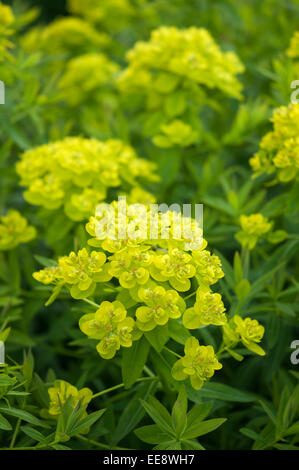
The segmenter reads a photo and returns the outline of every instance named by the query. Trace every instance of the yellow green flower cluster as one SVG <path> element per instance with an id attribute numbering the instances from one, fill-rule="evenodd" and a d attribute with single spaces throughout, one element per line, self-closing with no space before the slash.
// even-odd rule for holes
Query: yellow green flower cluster
<path id="1" fill-rule="evenodd" d="M 48 392 L 50 400 L 49 408 L 48 412 L 50 416 L 57 419 L 61 413 L 61 407 L 67 402 L 65 401 L 70 401 L 72 408 L 76 408 L 78 405 L 86 410 L 87 406 L 90 402 L 93 395 L 92 391 L 88 388 L 84 388 L 79 390 L 74 386 L 63 380 L 55 380 L 54 386 L 49 388 Z M 87 416 L 87 412 L 85 410 L 82 416 L 81 415 L 81 420 Z"/>
<path id="2" fill-rule="evenodd" d="M 272 223 L 265 217 L 262 214 L 258 213 L 256 214 L 252 214 L 248 216 L 241 215 L 240 219 L 240 223 L 242 230 L 236 234 L 236 239 L 240 242 L 242 246 L 249 249 L 253 249 L 258 242 L 262 239 L 266 237 L 272 229 Z"/>
<path id="3" fill-rule="evenodd" d="M 274 174 L 276 178 L 276 181 L 287 182 L 298 178 L 299 170 L 299 104 L 290 104 L 288 107 L 282 106 L 275 111 L 272 119 L 273 125 L 273 130 L 265 135 L 261 142 L 259 151 L 250 159 L 251 166 L 256 176 L 263 173 Z"/>
<path id="4" fill-rule="evenodd" d="M 199 328 L 204 325 L 218 325 L 216 326 L 224 325 L 227 321 L 225 313 L 225 308 L 221 298 L 221 295 L 217 293 L 213 293 L 209 290 L 201 289 L 199 288 L 196 293 L 196 301 L 193 307 L 187 309 L 184 314 L 183 319 L 183 323 L 186 328 L 191 329 L 195 329 Z"/>
<path id="5" fill-rule="evenodd" d="M 0 250 L 9 250 L 17 246 L 21 243 L 26 243 L 30 241 L 35 238 L 36 234 L 36 229 L 32 226 L 28 225 L 26 218 L 22 217 L 18 211 L 14 210 L 9 210 L 7 215 L 0 217 Z"/>
<path id="6" fill-rule="evenodd" d="M 288 56 L 292 58 L 299 58 L 299 31 L 296 31 L 291 39 L 291 40 L 289 48 L 287 51 Z"/>
<path id="7" fill-rule="evenodd" d="M 163 287 L 154 283 L 148 283 L 146 287 L 140 288 L 138 291 L 138 300 L 144 302 L 146 305 L 137 308 L 136 313 L 137 321 L 136 323 L 138 328 L 142 331 L 150 331 L 158 325 L 165 325 L 170 318 L 176 319 L 180 317 L 185 308 L 185 302 L 175 290 L 170 289 L 166 289 Z"/>
<path id="8" fill-rule="evenodd" d="M 120 348 L 120 346 L 127 347 L 131 347 L 133 339 L 136 339 L 139 335 L 136 336 L 134 331 L 135 323 L 134 319 L 127 316 L 127 311 L 121 302 L 117 301 L 112 302 L 104 301 L 95 313 L 87 314 L 82 317 L 79 322 L 79 326 L 82 332 L 92 339 L 100 340 L 97 346 L 97 350 L 101 357 L 105 359 L 111 359 Z"/>
<path id="9" fill-rule="evenodd" d="M 72 253 L 67 257 L 60 258 L 57 267 L 50 267 L 33 274 L 36 279 L 45 284 L 61 284 L 69 288 L 72 296 L 76 298 L 86 298 L 93 293 L 97 282 L 109 281 L 112 277 L 117 279 L 121 288 L 114 303 L 106 302 L 101 304 L 97 312 L 85 315 L 80 321 L 80 328 L 88 337 L 101 340 L 97 348 L 100 355 L 106 359 L 112 357 L 121 346 L 130 347 L 134 341 L 140 338 L 142 334 L 153 330 L 158 326 L 166 325 L 170 319 L 179 319 L 187 307 L 180 293 L 190 289 L 192 280 L 205 292 L 204 298 L 206 311 L 202 308 L 201 317 L 203 321 L 219 325 L 225 321 L 221 315 L 224 310 L 220 295 L 212 294 L 209 287 L 223 276 L 220 260 L 205 249 L 207 244 L 202 238 L 202 232 L 197 222 L 190 218 L 190 226 L 194 231 L 180 234 L 179 238 L 178 224 L 186 225 L 186 217 L 180 219 L 179 214 L 171 211 L 151 213 L 151 206 L 129 205 L 122 206 L 121 201 L 115 202 L 110 205 L 104 203 L 104 208 L 98 207 L 97 216 L 91 217 L 86 227 L 89 234 L 93 237 L 88 243 L 102 251 L 93 251 L 89 254 L 86 249 L 80 250 L 78 254 Z M 198 308 L 201 301 L 200 293 L 198 292 Z M 126 231 L 121 239 L 121 232 L 125 227 Z M 148 233 L 149 226 L 154 233 Z M 122 214 L 122 207 L 127 210 Z M 129 308 L 130 316 L 126 315 Z"/>
<path id="10" fill-rule="evenodd" d="M 238 315 L 235 315 L 228 323 L 223 326 L 223 337 L 226 348 L 234 348 L 240 341 L 248 349 L 257 354 L 262 356 L 266 354 L 263 349 L 257 344 L 262 340 L 264 333 L 264 328 L 257 320 L 253 320 L 250 318 L 242 318 Z"/>
<path id="11" fill-rule="evenodd" d="M 185 354 L 183 358 L 179 359 L 174 365 L 172 369 L 172 374 L 175 379 L 179 381 L 185 380 L 189 377 L 191 384 L 194 389 L 199 390 L 208 379 L 214 375 L 214 371 L 222 368 L 222 364 L 218 361 L 212 346 L 201 346 L 196 338 L 192 337 L 186 341 L 184 350 Z"/>
<path id="12" fill-rule="evenodd" d="M 68 256 L 64 256 L 59 259 L 57 267 L 48 267 L 40 271 L 33 274 L 33 276 L 36 280 L 45 284 L 50 284 L 52 283 L 66 286 L 70 291 L 73 298 L 79 299 L 84 298 L 92 294 L 95 289 L 97 282 L 105 282 L 110 280 L 112 276 L 108 272 L 108 265 L 105 265 L 106 259 L 106 255 L 102 252 L 93 251 L 90 253 L 84 248 L 78 251 L 78 253 L 72 252 Z"/>
<path id="13" fill-rule="evenodd" d="M 45 27 L 41 27 L 31 28 L 27 34 L 23 37 L 23 46 L 26 51 L 39 51 L 51 54 L 66 54 L 71 57 L 93 51 L 100 50 L 109 43 L 109 37 L 104 33 L 100 33 L 90 24 L 82 19 L 69 16 L 71 17 L 58 18 Z M 66 58 L 60 58 L 65 61 Z"/>
<path id="14" fill-rule="evenodd" d="M 127 23 L 128 19 L 134 14 L 134 10 L 129 0 L 85 0 L 84 3 L 79 0 L 68 0 L 67 3 L 68 10 L 71 14 L 80 16 L 84 18 L 90 23 L 102 26 L 109 30 L 116 31 L 120 29 L 123 25 Z"/>
<path id="15" fill-rule="evenodd" d="M 109 60 L 104 54 L 96 53 L 88 53 L 74 58 L 67 63 L 65 69 L 64 73 L 59 83 L 59 87 L 61 91 L 60 97 L 66 101 L 71 106 L 76 106 L 92 102 L 98 107 L 104 102 L 113 101 L 112 85 L 114 81 L 114 77 L 119 68 L 117 64 Z"/>
<path id="16" fill-rule="evenodd" d="M 199 140 L 200 128 L 200 123 L 198 119 L 198 111 L 200 104 L 204 102 L 206 89 L 216 89 L 231 97 L 241 98 L 241 85 L 236 76 L 243 71 L 243 66 L 236 55 L 231 52 L 222 52 L 210 34 L 206 29 L 193 27 L 184 30 L 180 30 L 174 27 L 162 27 L 153 31 L 148 42 L 138 42 L 135 46 L 127 55 L 129 66 L 119 77 L 119 87 L 124 96 L 131 96 L 135 94 L 139 97 L 136 105 L 146 117 L 143 126 L 143 131 L 146 136 L 152 137 L 155 144 L 160 147 L 185 146 L 191 145 Z"/>
<path id="17" fill-rule="evenodd" d="M 105 199 L 109 188 L 120 188 L 123 183 L 130 187 L 137 186 L 140 179 L 151 181 L 157 178 L 154 172 L 155 168 L 154 164 L 136 156 L 135 151 L 129 146 L 118 140 L 109 140 L 105 142 L 77 137 L 68 137 L 61 141 L 50 143 L 27 151 L 21 155 L 20 161 L 16 164 L 16 169 L 21 178 L 21 184 L 27 188 L 23 195 L 29 203 L 42 206 L 50 210 L 58 209 L 63 206 L 66 214 L 71 220 L 78 221 L 86 219 L 93 213 L 98 202 Z"/>

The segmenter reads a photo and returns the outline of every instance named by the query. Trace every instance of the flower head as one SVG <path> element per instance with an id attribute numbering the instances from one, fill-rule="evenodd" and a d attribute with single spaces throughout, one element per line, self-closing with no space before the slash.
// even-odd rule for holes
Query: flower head
<path id="1" fill-rule="evenodd" d="M 240 340 L 246 348 L 250 350 L 259 355 L 265 355 L 264 350 L 257 344 L 262 340 L 264 333 L 264 327 L 259 324 L 257 320 L 253 320 L 249 317 L 242 319 L 239 315 L 235 315 L 227 324 L 223 326 L 224 336 L 224 342 L 228 348 L 236 345 Z"/>
<path id="2" fill-rule="evenodd" d="M 214 325 L 223 325 L 227 322 L 224 305 L 221 298 L 221 295 L 217 293 L 213 293 L 208 290 L 197 289 L 196 301 L 193 307 L 186 310 L 183 317 L 183 323 L 186 328 L 191 329 L 195 329 L 200 327 L 200 326 L 213 324 Z"/>
<path id="3" fill-rule="evenodd" d="M 109 359 L 113 357 L 120 346 L 129 347 L 132 345 L 133 337 L 132 333 L 135 323 L 131 317 L 127 317 L 127 312 L 122 303 L 117 301 L 112 302 L 104 301 L 95 313 L 85 315 L 80 319 L 79 326 L 82 332 L 85 333 L 88 337 L 101 340 L 97 346 L 97 350 L 103 359 Z"/>
<path id="4" fill-rule="evenodd" d="M 36 235 L 36 231 L 34 227 L 29 225 L 27 221 L 18 211 L 14 210 L 9 210 L 6 216 L 0 217 L 0 250 L 9 250 L 15 247 L 21 243 L 26 243 L 34 239 Z"/>
<path id="5" fill-rule="evenodd" d="M 200 346 L 198 340 L 192 336 L 186 341 L 185 348 L 185 356 L 177 361 L 172 368 L 172 375 L 177 380 L 184 380 L 189 376 L 192 387 L 197 390 L 201 388 L 205 381 L 214 375 L 214 371 L 222 368 L 222 365 L 218 361 L 212 346 Z"/>
<path id="6" fill-rule="evenodd" d="M 261 214 L 252 214 L 249 216 L 241 215 L 240 219 L 240 223 L 242 230 L 236 234 L 236 238 L 244 247 L 248 247 L 249 249 L 253 249 L 259 240 L 263 239 L 268 232 L 271 230 L 272 226 L 271 222 L 267 221 L 269 220 Z"/>

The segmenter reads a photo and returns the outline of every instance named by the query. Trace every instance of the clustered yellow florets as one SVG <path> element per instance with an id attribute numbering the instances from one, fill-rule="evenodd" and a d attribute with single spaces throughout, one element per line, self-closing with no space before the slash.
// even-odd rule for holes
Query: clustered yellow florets
<path id="1" fill-rule="evenodd" d="M 196 338 L 192 337 L 186 341 L 184 352 L 185 350 L 185 356 L 177 361 L 172 368 L 172 374 L 175 379 L 179 381 L 184 380 L 189 377 L 192 387 L 197 390 L 201 388 L 204 382 L 213 376 L 215 370 L 218 370 L 222 368 L 222 364 L 218 361 L 212 346 L 200 346 L 199 342 Z"/>
<path id="2" fill-rule="evenodd" d="M 240 223 L 242 230 L 236 234 L 236 238 L 241 244 L 241 245 L 250 249 L 253 249 L 258 242 L 260 240 L 266 237 L 267 234 L 271 231 L 272 227 L 272 223 L 265 217 L 259 213 L 257 214 L 252 214 L 249 216 L 242 215 L 240 218 Z"/>
<path id="3" fill-rule="evenodd" d="M 90 253 L 84 248 L 78 251 L 78 253 L 72 252 L 68 256 L 64 256 L 59 259 L 57 267 L 48 267 L 40 271 L 33 274 L 33 277 L 40 282 L 47 284 L 55 284 L 64 285 L 69 288 L 72 297 L 77 299 L 84 298 L 92 294 L 95 289 L 97 282 L 105 282 L 110 280 L 112 276 L 108 272 L 108 265 L 105 265 L 106 259 L 106 255 L 102 252 L 93 251 Z"/>
<path id="4" fill-rule="evenodd" d="M 250 163 L 256 176 L 263 173 L 274 174 L 279 182 L 287 182 L 298 178 L 299 170 L 299 104 L 290 104 L 288 107 L 282 106 L 275 111 L 272 119 L 273 125 L 273 130 L 265 135 L 262 140 L 260 146 L 260 150 L 250 159 Z"/>
<path id="5" fill-rule="evenodd" d="M 47 144 L 25 152 L 16 166 L 17 172 L 21 178 L 21 185 L 28 187 L 24 194 L 25 199 L 32 204 L 39 205 L 51 210 L 57 209 L 64 205 L 65 214 L 72 220 L 79 221 L 87 218 L 93 213 L 98 202 L 106 198 L 108 188 L 118 188 L 125 182 L 130 187 L 138 185 L 138 180 L 150 181 L 157 179 L 154 173 L 155 165 L 143 159 L 137 157 L 134 150 L 129 146 L 117 140 L 110 140 L 106 142 L 101 142 L 94 139 L 86 139 L 78 137 L 68 137 L 61 141 Z"/>
<path id="6" fill-rule="evenodd" d="M 119 88 L 126 95 L 137 94 L 141 101 L 141 108 L 145 108 L 148 113 L 148 117 L 144 123 L 144 134 L 153 138 L 154 143 L 159 147 L 188 146 L 199 140 L 198 107 L 203 100 L 205 88 L 217 89 L 230 96 L 237 98 L 241 98 L 241 84 L 235 76 L 243 71 L 243 66 L 236 55 L 231 52 L 222 52 L 210 34 L 206 29 L 193 27 L 185 30 L 180 30 L 174 27 L 162 27 L 152 32 L 149 42 L 138 42 L 135 46 L 127 55 L 129 66 L 121 75 L 119 79 Z"/>
<path id="7" fill-rule="evenodd" d="M 97 350 L 103 359 L 109 359 L 113 358 L 117 350 L 119 350 L 120 346 L 127 347 L 131 347 L 133 339 L 137 339 L 141 336 L 138 332 L 134 332 L 135 322 L 133 318 L 127 316 L 127 311 L 121 302 L 117 301 L 112 302 L 104 301 L 95 313 L 87 314 L 81 317 L 79 324 L 81 331 L 91 338 L 101 340 L 97 346 Z"/>
<path id="8" fill-rule="evenodd" d="M 208 325 L 212 324 L 217 326 L 224 325 L 227 321 L 225 313 L 225 308 L 221 298 L 221 295 L 217 293 L 213 293 L 209 290 L 202 289 L 198 288 L 196 295 L 196 301 L 193 307 L 187 309 L 184 314 L 183 319 L 183 323 L 186 328 L 191 329 L 196 329 L 204 325 Z"/>
<path id="9" fill-rule="evenodd" d="M 112 99 L 113 95 L 111 86 L 114 81 L 114 77 L 119 68 L 117 64 L 109 60 L 104 54 L 94 53 L 89 53 L 74 58 L 67 63 L 64 74 L 59 82 L 59 87 L 61 91 L 61 98 L 66 100 L 70 106 L 79 106 L 77 105 L 93 102 L 97 107 L 104 102 Z"/>
<path id="10" fill-rule="evenodd" d="M 239 315 L 235 315 L 227 324 L 223 326 L 224 336 L 223 334 L 224 343 L 227 348 L 232 348 L 236 346 L 241 341 L 245 347 L 255 353 L 259 355 L 263 355 L 265 354 L 264 350 L 256 343 L 259 343 L 263 337 L 264 333 L 264 328 L 257 320 L 253 320 L 249 318 L 242 319 Z"/>
<path id="11" fill-rule="evenodd" d="M 27 221 L 18 211 L 14 210 L 10 210 L 6 216 L 0 217 L 0 250 L 9 250 L 17 246 L 21 243 L 25 243 L 30 241 L 36 237 L 36 231 L 34 227 L 29 225 Z"/>
<path id="12" fill-rule="evenodd" d="M 93 292 L 97 282 L 109 281 L 113 276 L 117 280 L 122 288 L 114 303 L 103 301 L 97 311 L 82 317 L 79 324 L 82 331 L 91 338 L 101 340 L 96 349 L 104 359 L 112 358 L 121 346 L 128 347 L 144 333 L 167 324 L 169 320 L 180 318 L 186 309 L 186 304 L 180 293 L 190 289 L 192 279 L 199 287 L 195 308 L 200 310 L 200 324 L 212 324 L 221 325 L 226 321 L 221 296 L 210 291 L 210 286 L 223 276 L 220 259 L 206 250 L 206 243 L 202 238 L 202 232 L 197 222 L 190 218 L 190 225 L 194 239 L 189 232 L 178 237 L 178 222 L 186 228 L 186 219 L 179 219 L 178 213 L 169 211 L 165 213 L 155 212 L 151 214 L 150 207 L 143 206 L 145 212 L 135 206 L 126 206 L 126 215 L 122 214 L 119 204 L 115 202 L 106 208 L 115 209 L 114 214 L 102 211 L 95 217 L 91 217 L 86 227 L 92 238 L 89 244 L 111 254 L 106 256 L 103 251 L 94 251 L 90 253 L 84 249 L 59 259 L 57 267 L 50 267 L 34 274 L 34 278 L 45 284 L 51 283 L 64 285 L 69 288 L 72 296 L 76 298 L 85 298 Z M 117 238 L 125 227 L 126 231 L 122 239 Z M 134 306 L 134 312 L 127 313 L 127 309 Z M 147 232 L 150 225 L 153 231 L 151 235 Z"/>
<path id="13" fill-rule="evenodd" d="M 86 52 L 95 51 L 101 49 L 109 43 L 109 37 L 104 33 L 100 33 L 90 24 L 82 19 L 74 17 L 66 17 L 64 18 L 59 18 L 55 20 L 47 26 L 43 28 L 39 27 L 33 28 L 24 36 L 23 41 L 24 48 L 29 51 L 34 51 L 38 50 L 52 54 L 68 54 L 72 56 L 82 54 Z"/>

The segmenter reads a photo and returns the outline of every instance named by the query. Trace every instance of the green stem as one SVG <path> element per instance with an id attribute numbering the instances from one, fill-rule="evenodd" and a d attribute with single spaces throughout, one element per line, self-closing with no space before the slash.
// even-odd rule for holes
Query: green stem
<path id="1" fill-rule="evenodd" d="M 193 293 L 188 295 L 189 296 L 184 297 L 184 300 L 186 300 L 190 298 L 195 295 L 196 295 L 196 291 L 194 292 Z"/>
<path id="2" fill-rule="evenodd" d="M 180 359 L 183 357 L 181 356 L 177 353 L 171 350 L 165 346 L 164 345 L 163 349 L 174 355 Z"/>
<path id="3" fill-rule="evenodd" d="M 21 423 L 21 418 L 18 418 L 18 420 L 15 428 L 14 431 L 10 444 L 10 449 L 12 449 L 13 448 L 17 438 L 19 431 Z M 21 405 L 21 409 L 22 411 L 25 407 L 27 399 L 26 395 L 23 400 L 22 407 Z"/>
<path id="4" fill-rule="evenodd" d="M 125 386 L 125 385 L 126 384 L 122 383 L 104 390 L 93 395 L 92 399 L 96 398 L 112 391 L 116 390 Z M 144 377 L 137 379 L 135 383 L 139 382 L 148 381 L 157 380 L 157 377 L 155 376 L 153 377 Z"/>
<path id="5" fill-rule="evenodd" d="M 89 304 L 94 306 L 98 308 L 100 307 L 100 305 L 94 302 L 89 299 L 85 298 L 82 299 L 82 300 Z"/>

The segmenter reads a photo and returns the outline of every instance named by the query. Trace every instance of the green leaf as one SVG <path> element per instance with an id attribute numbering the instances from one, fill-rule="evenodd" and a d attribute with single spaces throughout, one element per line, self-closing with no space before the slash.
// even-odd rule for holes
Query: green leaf
<path id="1" fill-rule="evenodd" d="M 288 428 L 283 434 L 285 436 L 287 436 L 297 434 L 299 433 L 299 421 L 297 421 L 297 422 Z"/>
<path id="2" fill-rule="evenodd" d="M 194 423 L 195 422 L 203 421 L 210 412 L 212 407 L 212 402 L 205 402 L 200 404 L 196 404 L 189 412 L 187 416 L 187 427 L 190 428 Z"/>
<path id="3" fill-rule="evenodd" d="M 234 259 L 234 266 L 233 264 L 234 270 L 234 277 L 236 285 L 238 285 L 243 279 L 243 270 L 241 260 L 241 256 L 240 258 L 239 252 L 235 252 Z"/>
<path id="4" fill-rule="evenodd" d="M 250 293 L 251 287 L 249 281 L 246 279 L 242 279 L 237 285 L 235 289 L 236 293 L 237 296 L 240 303 L 243 302 Z"/>
<path id="5" fill-rule="evenodd" d="M 267 405 L 268 404 L 261 400 L 259 402 L 270 419 L 273 423 L 275 427 L 276 425 L 276 413 L 274 409 Z"/>
<path id="6" fill-rule="evenodd" d="M 129 403 L 124 410 L 120 418 L 116 429 L 113 433 L 111 444 L 114 446 L 133 430 L 138 424 L 143 417 L 145 413 L 145 411 L 140 402 L 141 397 L 146 400 L 150 394 L 154 392 L 157 386 L 157 382 L 154 381 L 149 384 L 151 385 L 146 384 L 142 385 L 139 390 L 134 397 Z"/>
<path id="7" fill-rule="evenodd" d="M 106 410 L 107 409 L 102 409 L 104 410 L 99 410 L 90 414 L 85 418 L 81 420 L 80 421 L 77 425 L 68 429 L 68 433 L 71 437 L 72 436 L 76 435 L 93 425 L 94 423 L 100 419 Z"/>
<path id="8" fill-rule="evenodd" d="M 52 304 L 56 299 L 59 295 L 62 288 L 64 284 L 64 283 L 65 282 L 61 283 L 56 286 L 55 287 L 51 295 L 47 301 L 45 302 L 45 306 L 48 306 Z"/>
<path id="9" fill-rule="evenodd" d="M 181 441 L 182 450 L 205 450 L 205 449 L 201 444 L 194 440 L 185 440 Z"/>
<path id="10" fill-rule="evenodd" d="M 153 330 L 145 333 L 146 338 L 154 349 L 158 352 L 162 350 L 168 339 L 168 328 L 167 324 L 163 326 L 158 326 Z"/>
<path id="11" fill-rule="evenodd" d="M 149 425 L 136 429 L 134 432 L 138 438 L 144 442 L 151 444 L 157 444 L 167 442 L 169 442 L 170 438 L 170 434 L 163 431 L 156 425 Z"/>
<path id="12" fill-rule="evenodd" d="M 168 331 L 169 337 L 176 341 L 178 343 L 184 345 L 189 337 L 191 337 L 190 331 L 186 329 L 178 320 L 170 319 L 168 322 Z"/>
<path id="13" fill-rule="evenodd" d="M 164 406 L 160 404 L 157 400 L 151 397 L 151 403 L 146 402 L 143 400 L 141 400 L 141 404 L 153 420 L 159 427 L 159 428 L 172 436 L 176 435 L 175 434 L 172 428 L 172 424 L 170 415 Z"/>
<path id="14" fill-rule="evenodd" d="M 184 430 L 186 426 L 187 422 L 187 408 L 188 404 L 186 390 L 183 384 L 180 388 L 178 396 L 176 400 L 172 409 L 172 424 L 174 429 L 175 429 L 177 437 L 179 437 Z"/>
<path id="15" fill-rule="evenodd" d="M 264 442 L 264 440 L 261 436 L 251 429 L 247 428 L 241 428 L 240 431 L 242 434 L 251 439 L 255 441 L 259 441 Z"/>
<path id="16" fill-rule="evenodd" d="M 55 267 L 57 266 L 57 262 L 55 260 L 38 255 L 34 255 L 34 257 L 42 266 L 47 267 Z"/>
<path id="17" fill-rule="evenodd" d="M 0 412 L 1 412 L 8 415 L 16 417 L 20 419 L 36 426 L 45 427 L 43 428 L 48 428 L 49 426 L 44 423 L 30 413 L 24 410 L 17 409 L 12 407 L 7 407 L 4 406 L 0 407 Z"/>
<path id="18" fill-rule="evenodd" d="M 140 376 L 147 360 L 148 355 L 149 351 L 149 344 L 143 336 L 139 341 L 135 341 L 131 347 L 123 350 L 122 359 L 122 377 L 126 388 L 130 388 Z"/>
<path id="19" fill-rule="evenodd" d="M 11 377 L 5 374 L 0 374 L 0 387 L 7 387 L 12 386 L 16 383 L 16 379 L 15 377 Z"/>
<path id="20" fill-rule="evenodd" d="M 26 426 L 22 426 L 21 429 L 26 435 L 35 440 L 39 442 L 41 442 L 45 440 L 47 438 L 40 433 L 40 432 L 33 428 L 27 425 Z"/>
<path id="21" fill-rule="evenodd" d="M 202 419 L 196 420 L 194 420 L 190 427 L 189 425 L 183 434 L 182 439 L 192 439 L 206 434 L 213 431 L 222 425 L 227 419 L 225 418 L 218 418 L 209 420 L 205 421 L 200 420 Z"/>
<path id="22" fill-rule="evenodd" d="M 6 431 L 12 430 L 12 427 L 7 419 L 1 414 L 0 415 L 0 429 L 3 430 L 8 430 Z"/>
<path id="23" fill-rule="evenodd" d="M 258 395 L 235 388 L 223 384 L 210 382 L 211 383 L 205 383 L 203 387 L 197 392 L 193 393 L 198 396 L 199 399 L 203 398 L 223 400 L 226 401 L 240 402 L 247 403 L 255 401 L 260 398 Z"/>

